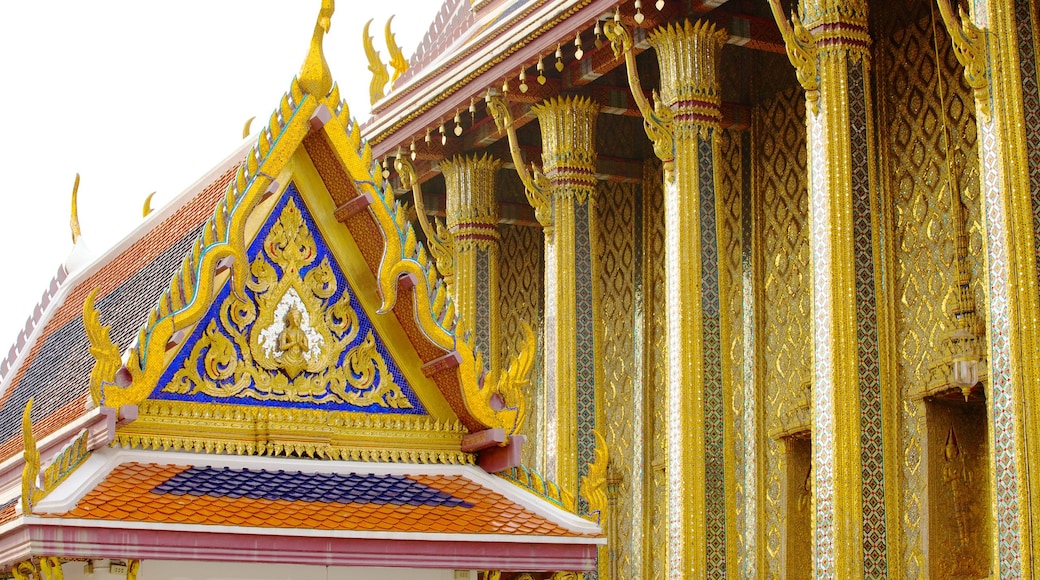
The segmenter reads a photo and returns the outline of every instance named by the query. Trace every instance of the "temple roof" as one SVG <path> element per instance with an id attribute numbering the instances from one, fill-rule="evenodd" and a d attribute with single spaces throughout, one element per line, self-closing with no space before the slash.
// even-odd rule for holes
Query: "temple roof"
<path id="1" fill-rule="evenodd" d="M 85 466 L 76 481 L 104 479 L 90 490 L 67 491 L 63 485 L 51 492 L 54 499 L 80 496 L 71 510 L 41 502 L 37 513 L 48 517 L 109 521 L 369 532 L 422 533 L 454 533 L 543 537 L 598 536 L 596 526 L 559 509 L 531 511 L 532 502 L 519 489 L 470 466 L 435 469 L 413 465 L 389 467 L 385 464 L 337 462 L 280 461 L 276 470 L 268 468 L 269 461 L 228 461 L 181 454 L 151 455 L 134 461 L 133 453 L 102 464 L 98 459 Z M 177 463 L 143 463 L 147 460 Z"/>
<path id="2" fill-rule="evenodd" d="M 0 551 L 20 550 L 32 537 L 39 545 L 33 550 L 51 554 L 59 543 L 66 557 L 155 558 L 176 556 L 180 560 L 204 560 L 234 552 L 234 547 L 269 542 L 270 551 L 251 555 L 251 561 L 287 562 L 283 537 L 294 536 L 295 562 L 306 552 L 331 564 L 397 566 L 420 563 L 444 568 L 459 565 L 528 569 L 584 569 L 604 540 L 598 526 L 474 466 L 430 466 L 280 459 L 275 470 L 267 458 L 226 456 L 106 448 L 97 451 L 36 506 L 32 515 L 21 514 L 12 501 L 0 505 Z M 184 542 L 198 533 L 206 534 L 206 542 Z M 26 534 L 11 534 L 18 528 Z"/>
<path id="3" fill-rule="evenodd" d="M 320 52 L 333 4 L 324 1 L 306 62 L 260 133 L 106 255 L 73 274 L 57 289 L 4 379 L 0 407 L 0 552 L 19 558 L 61 549 L 62 557 L 214 557 L 211 551 L 177 551 L 197 532 L 225 534 L 232 545 L 245 536 L 291 534 L 312 537 L 314 551 L 332 552 L 325 559 L 356 565 L 371 563 L 371 540 L 400 539 L 398 561 L 383 547 L 383 566 L 421 562 L 427 549 L 408 542 L 446 542 L 454 555 L 442 564 L 499 567 L 514 554 L 519 568 L 588 569 L 602 536 L 598 525 L 568 513 L 551 493 L 548 501 L 488 472 L 516 466 L 523 437 L 515 437 L 525 415 L 518 393 L 525 383 L 536 343 L 528 336 L 520 361 L 498 376 L 487 376 L 469 338 L 456 335 L 454 305 L 433 264 L 346 107 Z M 262 561 L 285 561 L 291 552 L 275 549 L 255 557 Z M 529 544 L 558 544 L 560 549 L 532 558 Z M 486 543 L 522 546 L 494 559 Z"/>
<path id="4" fill-rule="evenodd" d="M 37 437 L 43 438 L 87 412 L 90 407 L 89 376 L 94 360 L 89 353 L 89 343 L 83 324 L 83 303 L 88 293 L 97 288 L 97 305 L 111 315 L 106 320 L 112 327 L 112 337 L 118 344 L 129 344 L 199 233 L 201 226 L 233 178 L 249 147 L 245 144 L 166 207 L 152 214 L 122 242 L 86 267 L 70 275 L 62 268 L 51 293 L 36 317 L 35 329 L 22 338 L 23 346 L 8 359 L 9 369 L 0 382 L 0 460 L 8 458 L 21 450 L 21 418 L 28 399 L 35 399 L 32 418 Z"/>

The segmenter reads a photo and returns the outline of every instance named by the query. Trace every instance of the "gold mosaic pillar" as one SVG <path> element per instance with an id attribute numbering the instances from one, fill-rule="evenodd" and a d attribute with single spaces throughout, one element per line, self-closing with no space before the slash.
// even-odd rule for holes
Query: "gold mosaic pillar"
<path id="1" fill-rule="evenodd" d="M 599 265 L 596 259 L 596 221 L 595 132 L 598 107 L 586 98 L 554 98 L 533 107 L 541 128 L 543 168 L 552 210 L 552 228 L 546 230 L 546 352 L 545 363 L 546 417 L 551 433 L 547 433 L 546 449 L 550 474 L 562 488 L 577 494 L 580 481 L 595 458 L 596 442 L 594 432 L 602 423 L 602 366 L 598 364 L 602 324 L 599 318 Z M 583 513 L 587 509 L 582 498 L 580 508 Z"/>
<path id="2" fill-rule="evenodd" d="M 454 256 L 453 296 L 462 329 L 474 332 L 475 345 L 484 356 L 485 367 L 496 377 L 501 364 L 499 330 L 500 318 L 497 311 L 499 301 L 498 270 L 499 245 L 498 220 L 498 206 L 495 194 L 496 173 L 502 162 L 485 155 L 480 157 L 472 156 L 458 156 L 448 161 L 441 162 L 440 167 L 446 183 L 446 221 L 453 240 Z"/>
<path id="3" fill-rule="evenodd" d="M 723 349 L 734 343 L 730 294 L 732 284 L 721 284 L 719 241 L 739 234 L 737 224 L 725 235 L 720 235 L 719 216 L 730 215 L 717 207 L 724 165 L 720 158 L 720 91 L 718 75 L 720 52 L 727 34 L 706 22 L 674 24 L 654 30 L 647 39 L 658 55 L 661 73 L 661 95 L 651 104 L 645 97 L 638 76 L 632 37 L 617 16 L 603 28 L 617 55 L 624 54 L 630 87 L 656 154 L 663 161 L 664 250 L 667 362 L 662 384 L 667 397 L 666 495 L 668 519 L 667 578 L 723 578 L 737 575 L 737 508 L 734 465 L 725 452 L 734 440 L 732 409 L 734 374 L 724 360 Z"/>
<path id="4" fill-rule="evenodd" d="M 657 29 L 648 38 L 657 54 L 661 71 L 661 104 L 669 109 L 674 161 L 665 160 L 665 286 L 667 313 L 668 370 L 666 380 L 668 411 L 667 479 L 669 515 L 668 578 L 724 578 L 735 557 L 735 537 L 729 537 L 728 513 L 725 422 L 726 388 L 723 370 L 723 304 L 728 302 L 720 295 L 717 211 L 716 207 L 719 166 L 720 98 L 718 62 L 726 34 L 709 23 L 686 23 Z"/>
<path id="5" fill-rule="evenodd" d="M 1040 263 L 1040 78 L 1036 53 L 1040 11 L 1037 0 L 973 0 L 970 15 L 954 13 L 955 4 L 940 0 L 938 4 L 969 86 L 974 90 L 980 146 L 980 173 L 988 287 L 989 382 L 986 393 L 991 430 L 989 441 L 993 469 L 993 528 L 996 562 L 992 577 L 1007 578 L 1036 577 L 1040 572 L 1040 559 L 1029 556 L 1039 550 L 1037 536 L 1040 531 L 1040 510 L 1030 510 L 1029 505 L 1040 505 L 1040 481 L 1028 474 L 1040 472 L 1040 423 L 1035 412 L 1040 404 L 1040 357 L 1035 355 L 1040 344 L 1040 284 L 1037 276 Z"/>
<path id="6" fill-rule="evenodd" d="M 810 234 L 813 266 L 813 325 L 812 438 L 813 535 L 814 574 L 816 578 L 885 578 L 892 572 L 896 558 L 888 558 L 894 511 L 889 505 L 895 482 L 885 478 L 884 463 L 895 464 L 893 423 L 890 418 L 892 375 L 889 310 L 881 263 L 883 239 L 879 214 L 870 79 L 870 55 L 866 0 L 801 0 L 799 17 L 789 24 L 775 0 L 770 1 L 800 81 L 806 91 L 809 173 Z"/>

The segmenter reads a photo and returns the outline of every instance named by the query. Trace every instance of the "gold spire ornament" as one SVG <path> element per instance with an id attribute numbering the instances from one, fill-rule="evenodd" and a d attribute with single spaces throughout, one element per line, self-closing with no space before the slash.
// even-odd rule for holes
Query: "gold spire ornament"
<path id="1" fill-rule="evenodd" d="M 322 44 L 324 34 L 328 32 L 331 26 L 331 17 L 334 11 L 334 0 L 322 0 L 321 8 L 312 35 L 309 51 L 299 73 L 299 84 L 305 93 L 313 95 L 319 98 L 324 98 L 332 88 L 332 76 L 324 56 Z"/>
<path id="2" fill-rule="evenodd" d="M 409 68 L 409 64 L 404 56 L 401 48 L 396 42 L 395 37 L 391 30 L 391 25 L 394 15 L 387 20 L 385 27 L 385 37 L 388 51 L 390 55 L 389 65 L 393 68 L 393 73 L 389 82 L 389 90 L 393 90 L 395 81 Z"/>
<path id="3" fill-rule="evenodd" d="M 81 235 L 81 229 L 78 214 L 78 189 L 80 181 L 80 174 L 77 172 L 71 197 L 71 205 L 70 226 L 73 244 L 76 244 Z"/>
<path id="4" fill-rule="evenodd" d="M 379 53 L 375 49 L 373 43 L 373 37 L 368 33 L 372 18 L 364 25 L 363 36 L 364 50 L 369 63 L 368 69 L 373 75 L 370 84 L 370 104 L 374 105 L 379 100 L 384 96 L 384 87 L 389 79 L 389 75 L 385 64 L 381 61 Z"/>

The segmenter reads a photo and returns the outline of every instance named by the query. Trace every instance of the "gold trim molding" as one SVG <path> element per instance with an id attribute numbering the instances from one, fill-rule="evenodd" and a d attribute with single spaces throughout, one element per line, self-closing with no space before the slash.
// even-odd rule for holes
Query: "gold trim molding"
<path id="1" fill-rule="evenodd" d="M 439 421 L 427 416 L 397 415 L 389 416 L 290 408 L 278 409 L 244 406 L 149 400 L 140 404 L 138 420 L 117 429 L 116 442 L 125 447 L 161 450 L 179 450 L 246 455 L 295 456 L 339 460 L 435 464 L 473 464 L 475 455 L 459 451 L 466 429 L 457 421 Z"/>

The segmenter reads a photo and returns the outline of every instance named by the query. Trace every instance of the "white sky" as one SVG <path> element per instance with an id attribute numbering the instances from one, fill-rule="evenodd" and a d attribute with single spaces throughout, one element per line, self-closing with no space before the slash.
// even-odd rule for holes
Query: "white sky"
<path id="1" fill-rule="evenodd" d="M 0 216 L 0 250 L 4 263 L 0 287 L 0 360 L 4 357 L 52 277 L 72 249 L 69 224 L 71 190 L 76 172 L 80 172 L 79 213 L 84 238 L 97 257 L 139 225 L 144 198 L 154 190 L 153 209 L 163 206 L 227 156 L 241 141 L 242 126 L 254 115 L 253 132 L 265 124 L 305 57 L 321 0 L 180 0 L 176 2 L 51 0 L 0 3 L 0 88 L 0 110 L 5 118 L 0 143 L 0 167 L 5 178 Z M 355 118 L 368 118 L 370 78 L 361 40 L 363 24 L 374 17 L 371 31 L 384 62 L 389 59 L 383 40 L 383 23 L 394 12 L 393 30 L 407 58 L 416 49 L 442 2 L 438 0 L 396 0 L 388 3 L 339 0 L 324 45 L 326 57 Z"/>

